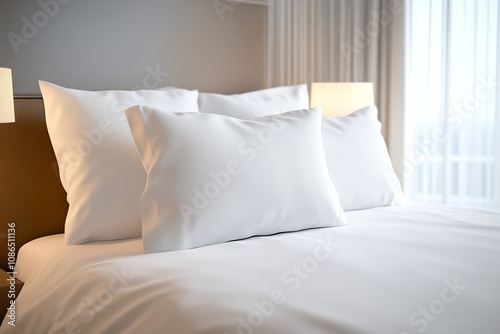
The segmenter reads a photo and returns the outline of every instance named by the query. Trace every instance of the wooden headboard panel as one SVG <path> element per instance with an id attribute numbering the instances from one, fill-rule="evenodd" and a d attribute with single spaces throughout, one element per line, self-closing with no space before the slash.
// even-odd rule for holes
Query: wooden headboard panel
<path id="1" fill-rule="evenodd" d="M 24 243 L 39 237 L 63 232 L 65 219 L 68 207 L 66 199 L 66 194 L 59 180 L 56 159 L 49 138 L 46 126 L 43 101 L 40 97 L 31 99 L 15 99 L 16 122 L 9 124 L 0 124 L 0 235 L 0 265 L 1 269 L 7 269 L 8 257 L 8 233 L 9 223 L 15 222 L 15 245 L 17 251 Z"/>

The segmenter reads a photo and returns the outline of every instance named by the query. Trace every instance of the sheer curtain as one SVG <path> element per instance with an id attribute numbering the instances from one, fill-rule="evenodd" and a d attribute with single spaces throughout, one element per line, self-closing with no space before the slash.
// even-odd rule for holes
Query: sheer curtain
<path id="1" fill-rule="evenodd" d="M 498 82 L 500 65 L 499 48 L 500 27 L 499 23 L 500 9 L 497 0 L 408 0 L 406 20 L 407 31 L 406 68 L 406 157 L 402 164 L 404 187 L 407 198 L 417 201 L 486 208 L 500 209 L 500 93 Z"/>
<path id="2" fill-rule="evenodd" d="M 404 34 L 404 0 L 269 0 L 268 25 L 268 86 L 287 85 L 320 81 L 369 81 L 374 83 L 376 102 L 380 112 L 380 119 L 383 125 L 383 133 L 394 161 L 400 160 L 403 152 L 403 132 Z"/>

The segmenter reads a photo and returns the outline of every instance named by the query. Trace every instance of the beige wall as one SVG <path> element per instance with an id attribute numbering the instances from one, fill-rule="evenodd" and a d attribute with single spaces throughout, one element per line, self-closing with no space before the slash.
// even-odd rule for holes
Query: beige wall
<path id="1" fill-rule="evenodd" d="M 15 95 L 40 95 L 37 80 L 47 80 L 64 86 L 87 90 L 147 88 L 157 86 L 176 86 L 225 93 L 232 93 L 264 88 L 266 81 L 267 7 L 248 4 L 236 4 L 220 16 L 213 6 L 213 0 L 110 0 L 104 1 L 44 0 L 40 3 L 50 4 L 44 9 L 38 1 L 22 1 L 0 0 L 0 66 L 13 68 Z M 159 70 L 160 74 L 150 74 Z"/>

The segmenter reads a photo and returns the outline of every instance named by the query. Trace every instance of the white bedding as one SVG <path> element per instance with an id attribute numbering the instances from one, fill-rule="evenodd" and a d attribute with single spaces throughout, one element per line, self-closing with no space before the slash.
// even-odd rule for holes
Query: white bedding
<path id="1" fill-rule="evenodd" d="M 25 283 L 29 277 L 34 273 L 40 264 L 54 256 L 57 252 L 62 251 L 66 247 L 64 238 L 66 237 L 61 233 L 39 238 L 31 241 L 22 246 L 19 251 L 16 261 L 15 271 L 17 274 L 16 278 Z M 93 250 L 98 253 L 107 254 L 112 247 L 113 254 L 119 255 L 124 254 L 129 254 L 131 247 L 134 249 L 142 250 L 142 238 L 132 238 L 117 242 L 106 242 L 100 241 L 87 244 L 86 246 L 91 245 Z"/>
<path id="2" fill-rule="evenodd" d="M 304 334 L 327 333 L 451 333 L 500 333 L 500 213 L 491 211 L 456 209 L 434 206 L 413 206 L 409 207 L 387 207 L 346 213 L 350 224 L 346 226 L 309 230 L 248 239 L 189 250 L 143 255 L 141 240 L 128 240 L 98 245 L 67 246 L 41 265 L 27 281 L 17 300 L 15 327 L 10 326 L 5 318 L 0 333 L 218 333 L 297 333 Z"/>
<path id="3" fill-rule="evenodd" d="M 53 256 L 54 253 L 65 247 L 64 240 L 64 234 L 55 234 L 33 240 L 27 243 L 20 248 L 16 261 L 15 271 L 17 274 L 16 278 L 23 282 L 27 280 L 38 267 L 43 262 Z"/>

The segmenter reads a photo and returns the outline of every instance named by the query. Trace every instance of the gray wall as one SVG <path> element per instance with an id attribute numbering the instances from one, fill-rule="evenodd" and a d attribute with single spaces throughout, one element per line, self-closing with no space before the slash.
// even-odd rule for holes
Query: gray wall
<path id="1" fill-rule="evenodd" d="M 32 1 L 0 0 L 0 67 L 10 67 L 13 71 L 15 95 L 40 95 L 37 80 L 41 79 L 68 87 L 90 90 L 148 88 L 167 86 L 175 86 L 213 92 L 232 93 L 264 88 L 266 80 L 267 10 L 265 6 L 246 4 L 234 4 L 232 8 L 219 16 L 213 5 L 213 0 L 71 0 L 50 0 Z M 17 39 L 17 53 L 8 37 Z M 51 4 L 45 11 L 39 3 Z M 163 73 L 159 75 L 149 74 L 158 70 Z M 25 29 L 32 24 L 36 30 Z"/>

